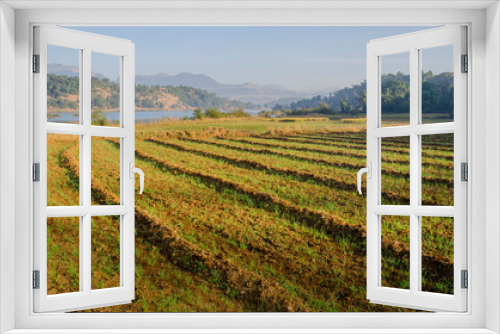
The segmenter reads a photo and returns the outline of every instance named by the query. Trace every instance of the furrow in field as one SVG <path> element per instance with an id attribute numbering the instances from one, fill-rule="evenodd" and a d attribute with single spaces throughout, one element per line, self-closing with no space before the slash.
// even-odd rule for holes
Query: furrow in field
<path id="1" fill-rule="evenodd" d="M 281 151 L 266 149 L 259 149 L 228 144 L 219 141 L 215 141 L 204 139 L 183 138 L 179 138 L 180 140 L 195 143 L 201 143 L 226 148 L 233 150 L 244 152 L 249 152 L 258 154 L 262 154 L 274 156 L 278 156 L 303 161 L 315 163 L 322 164 L 335 167 L 345 167 L 355 169 L 357 169 L 365 167 L 365 164 L 357 163 L 342 162 L 319 158 L 303 156 Z"/>
<path id="2" fill-rule="evenodd" d="M 268 193 L 263 193 L 253 188 L 240 183 L 221 178 L 204 172 L 199 170 L 194 170 L 180 166 L 156 157 L 136 149 L 136 155 L 149 161 L 152 161 L 169 170 L 205 180 L 207 182 L 222 188 L 227 188 L 247 195 L 265 203 L 270 203 L 279 208 L 282 212 L 290 214 L 297 217 L 297 220 L 313 228 L 333 236 L 337 235 L 348 236 L 354 241 L 362 241 L 366 236 L 365 226 L 349 224 L 340 218 L 322 211 L 317 211 L 302 207 L 299 207 L 287 201 Z M 381 242 L 384 248 L 393 253 L 395 258 L 409 256 L 409 252 L 406 246 L 400 242 L 389 239 L 383 235 Z M 426 261 L 436 267 L 445 268 L 449 269 L 451 265 L 450 259 L 428 255 L 423 255 Z"/>
<path id="3" fill-rule="evenodd" d="M 337 140 L 337 139 L 327 142 L 320 140 L 302 139 L 298 137 L 286 136 L 254 136 L 251 138 L 256 138 L 289 142 L 307 144 L 311 144 L 327 146 L 338 146 L 348 142 L 348 145 L 357 145 L 366 148 L 366 141 L 354 140 Z M 451 148 L 442 147 L 437 144 L 429 143 L 422 145 L 424 151 L 423 156 L 436 157 L 452 160 L 453 156 L 449 154 L 455 150 Z M 395 138 L 391 138 L 391 140 L 384 143 L 384 150 L 397 153 L 406 153 L 409 151 L 402 149 L 398 149 L 398 142 L 394 142 Z M 402 140 L 399 144 L 407 144 L 409 143 Z"/>
<path id="4" fill-rule="evenodd" d="M 231 189 L 247 195 L 261 201 L 271 203 L 280 208 L 282 212 L 291 213 L 299 218 L 309 226 L 321 230 L 325 230 L 331 234 L 340 233 L 357 235 L 362 239 L 364 231 L 360 227 L 346 224 L 342 219 L 326 213 L 316 211 L 306 208 L 299 207 L 289 202 L 271 194 L 263 193 L 243 184 L 228 180 L 226 180 L 199 170 L 198 171 L 183 167 L 156 157 L 136 149 L 136 154 L 140 157 L 156 163 L 170 170 L 182 173 L 191 176 L 198 177 L 211 183 L 222 187 Z M 165 145 L 162 141 L 150 140 L 151 142 Z"/>
<path id="5" fill-rule="evenodd" d="M 350 277 L 363 285 L 364 278 L 352 272 L 364 267 L 363 261 L 364 253 L 360 245 L 350 243 L 348 247 L 338 245 L 329 238 L 304 227 L 298 224 L 295 219 L 288 220 L 274 210 L 269 202 L 259 204 L 243 195 L 224 188 L 219 191 L 209 183 L 204 183 L 196 177 L 190 178 L 178 173 L 173 173 L 142 158 L 137 164 L 147 174 L 147 185 L 145 194 L 137 198 L 138 206 L 147 208 L 149 213 L 161 218 L 164 223 L 176 225 L 178 232 L 206 247 L 207 243 L 217 245 L 216 253 L 230 257 L 241 267 L 250 268 L 265 278 L 269 276 L 292 292 L 305 300 L 308 306 L 317 311 L 332 310 L 321 305 L 333 295 L 338 301 L 357 296 L 357 305 L 364 309 L 365 305 L 359 298 L 363 294 L 344 289 L 346 283 L 338 277 Z M 139 148 L 150 147 L 152 155 L 174 157 L 155 144 L 143 145 L 142 141 L 137 142 Z M 223 247 L 230 240 L 235 247 Z M 186 229 L 193 231 L 194 227 L 198 240 L 191 231 L 186 235 Z M 212 165 L 205 165 L 204 169 L 211 170 Z M 102 148 L 110 153 L 108 148 Z M 246 246 L 240 249 L 238 245 Z"/>
<path id="6" fill-rule="evenodd" d="M 361 144 L 366 144 L 366 132 L 364 132 L 362 136 L 351 137 L 349 136 L 343 136 L 329 135 L 325 137 L 321 136 L 310 136 L 306 134 L 286 135 L 283 137 L 292 138 L 310 140 L 318 140 L 326 142 L 341 142 L 345 141 L 354 142 L 358 142 Z M 444 151 L 453 151 L 453 144 L 448 142 L 444 143 L 439 143 L 426 141 L 424 136 L 424 140 L 423 144 L 424 148 L 435 147 L 439 150 Z M 409 144 L 409 139 L 395 137 L 390 139 L 394 146 L 397 144 Z"/>
<path id="7" fill-rule="evenodd" d="M 137 235 L 135 244 L 136 262 L 136 297 L 132 303 L 87 310 L 81 312 L 207 312 L 220 311 L 235 312 L 244 311 L 243 303 L 237 300 L 228 300 L 225 293 L 198 275 L 175 265 L 151 244 Z M 52 136 L 56 138 L 49 142 L 52 156 L 60 157 L 60 168 L 73 180 L 79 181 L 78 168 L 71 168 L 69 154 L 74 156 L 74 150 L 63 154 L 70 147 L 77 145 L 78 139 L 72 138 L 70 145 L 66 144 L 68 140 L 59 136 Z M 55 241 L 56 247 L 52 246 L 49 250 L 48 258 L 54 259 L 48 263 L 51 267 L 60 268 L 62 260 L 71 261 L 71 256 L 66 249 L 62 248 L 65 235 L 60 236 L 61 233 L 67 234 L 69 228 L 67 223 L 52 220 L 52 225 L 57 227 L 51 231 L 50 237 Z M 48 283 L 54 282 L 57 286 L 51 285 L 51 294 L 68 292 L 67 283 L 73 278 L 68 276 L 67 270 L 56 270 L 54 274 L 49 271 Z M 55 198 L 52 193 L 48 194 L 52 199 L 52 205 L 66 205 L 66 200 L 58 200 L 74 190 L 75 185 L 72 181 L 64 186 L 58 184 L 58 194 Z M 101 240 L 106 236 L 98 234 L 93 236 L 93 240 L 99 244 L 105 245 L 114 242 L 113 234 L 116 230 L 112 222 L 105 240 Z M 110 279 L 113 273 L 113 269 L 103 273 L 102 268 L 95 268 L 94 274 L 98 277 L 106 277 Z M 61 177 L 52 173 L 49 182 L 61 182 Z M 71 166 L 76 166 L 79 159 L 75 158 L 71 161 Z M 109 259 L 109 255 L 103 258 L 97 257 L 97 261 Z M 78 262 L 78 253 L 74 259 Z M 66 145 L 61 147 L 60 142 Z"/>
<path id="8" fill-rule="evenodd" d="M 272 275 L 274 280 L 280 282 L 281 286 L 293 286 L 293 293 L 301 298 L 315 311 L 326 311 L 315 304 L 319 300 L 325 300 L 332 294 L 336 296 L 337 300 L 345 298 L 355 298 L 360 296 L 344 290 L 346 284 L 341 280 L 331 278 L 340 275 L 350 277 L 354 280 L 354 273 L 349 272 L 355 268 L 360 269 L 364 267 L 363 261 L 364 253 L 355 243 L 347 252 L 329 238 L 306 232 L 302 229 L 285 222 L 279 215 L 259 209 L 260 216 L 274 216 L 272 223 L 263 219 L 252 223 L 243 218 L 251 208 L 239 210 L 238 205 L 233 204 L 234 210 L 234 216 L 229 217 L 227 211 L 219 215 L 217 220 L 212 219 L 211 215 L 206 214 L 198 220 L 193 214 L 192 201 L 187 211 L 182 210 L 181 206 L 176 205 L 179 216 L 189 217 L 190 221 L 198 227 L 200 233 L 210 238 L 209 231 L 238 245 L 244 245 L 244 249 L 236 247 L 235 249 L 218 249 L 221 255 L 231 257 L 241 266 L 246 268 L 250 266 L 259 268 L 259 273 L 267 268 Z M 173 201 L 180 202 L 180 198 L 166 199 L 162 196 L 149 195 L 156 205 L 161 204 L 167 211 L 172 205 L 168 202 Z M 219 205 L 218 201 L 212 201 L 210 212 L 216 211 Z M 221 198 L 228 195 L 234 198 L 235 194 L 227 193 L 219 193 Z M 362 284 L 363 278 L 358 276 L 356 280 Z M 252 253 L 251 257 L 244 256 L 247 252 Z M 241 204 L 248 204 L 243 199 Z M 363 308 L 362 303 L 358 305 Z"/>
<path id="9" fill-rule="evenodd" d="M 256 161 L 240 158 L 234 158 L 208 151 L 205 151 L 187 147 L 167 141 L 150 138 L 148 141 L 165 146 L 167 146 L 178 150 L 225 161 L 236 165 L 280 174 L 294 176 L 306 181 L 308 180 L 329 186 L 340 186 L 345 189 L 356 190 L 356 186 L 353 184 L 349 184 L 339 178 L 319 175 L 298 170 L 283 168 L 279 168 Z"/>
<path id="10" fill-rule="evenodd" d="M 256 154 L 262 154 L 287 158 L 318 164 L 323 164 L 329 166 L 340 168 L 355 169 L 359 169 L 365 167 L 366 163 L 358 163 L 347 161 L 330 160 L 321 158 L 303 156 L 280 151 L 265 149 L 259 149 L 234 145 L 226 144 L 222 142 L 203 139 L 179 138 L 181 140 L 196 143 L 200 143 L 242 152 L 250 152 Z M 449 187 L 453 186 L 453 180 L 446 178 L 422 175 L 422 181 L 434 184 L 443 184 Z M 408 179 L 410 176 L 409 172 L 404 172 L 400 170 L 385 167 L 382 171 L 382 175 L 390 175 Z M 392 159 L 382 159 L 385 162 Z M 183 151 L 188 148 L 183 147 Z M 422 164 L 425 166 L 428 164 Z"/>
<path id="11" fill-rule="evenodd" d="M 248 144 L 257 144 L 263 146 L 274 148 L 280 148 L 300 151 L 321 153 L 326 154 L 346 154 L 344 150 L 329 149 L 323 148 L 318 148 L 318 144 L 323 145 L 320 143 L 315 143 L 311 144 L 300 142 L 294 142 L 294 144 L 287 144 L 281 143 L 283 140 L 266 137 L 256 137 L 246 138 L 239 137 L 235 138 L 224 138 L 228 140 Z M 366 158 L 366 145 L 361 146 L 353 144 L 346 144 L 344 145 L 330 145 L 337 148 L 342 147 L 362 150 L 365 152 L 359 153 L 350 152 L 349 154 L 355 157 L 362 157 Z M 450 155 L 445 155 L 431 151 L 426 151 L 422 152 L 422 157 L 434 158 L 452 162 L 454 158 Z M 389 148 L 383 147 L 385 151 L 397 154 L 409 154 L 409 150 Z M 389 162 L 403 162 L 405 161 L 395 155 Z M 426 161 L 426 162 L 433 166 L 434 162 Z M 439 165 L 440 161 L 435 163 Z"/>
<path id="12" fill-rule="evenodd" d="M 240 140 L 227 138 L 215 138 L 214 142 L 228 141 L 235 145 L 242 146 L 246 148 L 265 148 L 267 147 L 277 149 L 281 152 L 286 151 L 286 153 L 296 156 L 299 154 L 302 156 L 309 157 L 314 154 L 317 157 L 328 161 L 335 160 L 339 157 L 358 159 L 363 159 L 362 163 L 364 167 L 366 156 L 366 146 L 348 145 L 336 145 L 335 148 L 343 147 L 347 149 L 332 149 L 323 151 L 319 149 L 317 145 L 311 147 L 307 145 L 301 146 L 297 146 L 277 143 L 276 141 L 272 142 L 268 142 L 250 141 L 246 142 L 240 138 Z M 433 168 L 452 170 L 454 163 L 453 161 L 442 161 L 441 159 L 432 157 L 425 157 L 426 152 L 423 152 L 422 162 L 422 166 Z M 391 152 L 384 149 L 384 153 L 382 159 L 383 162 L 405 165 L 409 165 L 407 155 L 406 157 L 399 154 L 387 153 Z M 406 150 L 406 155 L 409 153 Z"/>
<path id="13" fill-rule="evenodd" d="M 263 278 L 235 265 L 228 259 L 217 256 L 180 237 L 178 233 L 173 227 L 163 224 L 162 220 L 152 216 L 145 210 L 136 205 L 136 229 L 138 236 L 155 245 L 177 265 L 189 270 L 202 265 L 209 271 L 217 271 L 229 287 L 238 291 L 243 300 L 264 305 L 266 310 L 279 312 L 288 311 L 292 312 L 303 311 L 308 311 L 302 300 L 292 296 L 277 283 Z M 92 179 L 93 198 L 104 204 L 119 205 L 120 201 L 118 197 L 106 188 L 102 187 L 96 180 Z M 69 149 L 65 154 L 69 168 L 76 176 L 79 172 L 79 167 Z"/>
<path id="14" fill-rule="evenodd" d="M 163 140 L 150 138 L 148 141 L 178 150 L 222 161 L 248 169 L 256 169 L 261 170 L 269 174 L 274 174 L 294 177 L 299 180 L 306 182 L 313 182 L 333 188 L 338 188 L 355 192 L 357 189 L 355 171 L 335 168 L 326 168 L 312 164 L 302 163 L 277 157 L 273 157 L 265 159 L 248 155 L 240 158 L 238 153 L 225 151 L 217 152 L 213 152 L 216 150 L 208 150 L 201 144 L 188 146 L 175 143 L 174 140 Z M 409 196 L 409 182 L 402 178 L 390 174 L 390 169 L 384 167 L 382 195 L 384 199 L 383 203 L 387 204 L 385 201 L 393 201 L 400 204 L 408 204 L 410 199 Z M 431 187 L 436 191 L 423 194 L 423 205 L 436 205 L 435 203 L 446 205 L 444 199 L 447 195 L 448 189 L 442 185 L 449 186 L 450 182 L 446 178 L 438 177 L 431 177 L 425 176 L 433 182 L 425 182 L 426 188 Z M 384 172 L 389 169 L 389 173 Z M 440 198 L 439 202 L 435 201 Z"/>

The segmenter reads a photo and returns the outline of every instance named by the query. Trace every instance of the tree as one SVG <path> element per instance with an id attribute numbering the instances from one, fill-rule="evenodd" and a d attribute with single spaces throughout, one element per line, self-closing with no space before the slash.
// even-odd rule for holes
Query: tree
<path id="1" fill-rule="evenodd" d="M 202 119 L 203 117 L 203 112 L 201 108 L 196 108 L 193 112 L 193 119 Z"/>
<path id="2" fill-rule="evenodd" d="M 358 104 L 358 108 L 359 108 L 361 112 L 366 114 L 367 107 L 366 100 L 367 96 L 366 93 L 366 89 L 364 89 L 361 94 L 357 97 Z"/>
<path id="3" fill-rule="evenodd" d="M 352 108 L 351 107 L 346 97 L 345 99 L 341 100 L 341 112 L 344 113 L 350 113 Z"/>

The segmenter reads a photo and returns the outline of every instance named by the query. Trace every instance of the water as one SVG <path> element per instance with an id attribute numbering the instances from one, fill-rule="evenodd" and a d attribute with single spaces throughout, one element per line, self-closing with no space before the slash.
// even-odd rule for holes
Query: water
<path id="1" fill-rule="evenodd" d="M 184 110 L 180 111 L 135 111 L 135 117 L 136 123 L 152 123 L 163 119 L 170 118 L 176 119 L 191 118 L 193 115 L 193 111 L 189 110 Z M 79 118 L 78 114 L 72 113 L 52 113 L 49 122 L 68 123 L 79 123 Z M 109 112 L 105 113 L 106 117 L 109 121 L 119 121 L 120 117 L 119 112 Z M 256 116 L 260 111 L 260 109 L 250 110 L 245 110 L 249 115 Z"/>

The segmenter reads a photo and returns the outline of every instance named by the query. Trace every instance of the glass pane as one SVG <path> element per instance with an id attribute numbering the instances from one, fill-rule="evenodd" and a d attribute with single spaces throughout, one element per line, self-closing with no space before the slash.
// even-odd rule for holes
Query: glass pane
<path id="1" fill-rule="evenodd" d="M 387 126 L 410 125 L 410 71 L 409 52 L 405 52 L 400 54 L 381 56 L 381 114 L 382 127 Z"/>
<path id="2" fill-rule="evenodd" d="M 116 138 L 102 137 L 92 137 L 91 144 L 91 157 L 92 191 L 91 195 L 92 205 L 117 205 L 121 204 L 120 197 L 120 139 Z"/>
<path id="3" fill-rule="evenodd" d="M 79 144 L 80 140 L 78 135 L 53 134 L 47 134 L 47 206 L 76 206 L 80 205 L 79 190 L 79 170 L 80 166 L 79 159 Z"/>
<path id="4" fill-rule="evenodd" d="M 410 140 L 408 135 L 404 137 L 381 138 L 381 205 L 408 205 L 410 202 Z"/>
<path id="5" fill-rule="evenodd" d="M 454 118 L 454 94 L 453 45 L 439 47 L 421 50 L 422 76 L 421 86 L 422 101 L 421 105 L 422 111 L 422 124 L 448 122 L 453 122 Z"/>
<path id="6" fill-rule="evenodd" d="M 103 126 L 109 126 L 118 127 L 120 124 L 120 57 L 118 56 L 104 54 L 100 53 L 92 52 L 91 57 L 92 70 L 91 87 L 91 106 L 92 110 L 91 121 L 92 125 Z"/>
<path id="7" fill-rule="evenodd" d="M 49 295 L 73 292 L 79 292 L 79 235 L 80 217 L 67 217 L 63 218 L 47 218 L 47 294 Z"/>
<path id="8" fill-rule="evenodd" d="M 51 122 L 70 123 L 80 123 L 80 93 L 79 89 L 80 79 L 80 50 L 58 46 L 48 45 L 47 48 L 47 121 Z"/>
<path id="9" fill-rule="evenodd" d="M 454 219 L 447 217 L 421 217 L 422 235 L 422 291 L 450 294 L 453 294 L 454 284 Z"/>
<path id="10" fill-rule="evenodd" d="M 91 289 L 100 289 L 118 287 L 120 286 L 120 216 L 100 216 L 98 217 L 92 217 L 92 227 L 91 248 L 92 250 L 91 261 L 92 270 Z"/>
<path id="11" fill-rule="evenodd" d="M 454 134 L 440 134 L 436 135 L 425 135 L 421 137 L 422 143 L 422 204 L 426 205 L 443 206 L 453 206 L 454 200 Z"/>
<path id="12" fill-rule="evenodd" d="M 387 287 L 399 288 L 404 289 L 409 289 L 410 285 L 410 261 L 409 257 L 410 243 L 410 217 L 406 216 L 381 216 L 381 243 L 382 247 L 381 254 L 381 285 Z"/>

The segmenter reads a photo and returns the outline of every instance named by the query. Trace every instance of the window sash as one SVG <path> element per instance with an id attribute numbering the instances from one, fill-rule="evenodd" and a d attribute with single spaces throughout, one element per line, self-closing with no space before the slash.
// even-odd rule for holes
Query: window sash
<path id="1" fill-rule="evenodd" d="M 467 183 L 460 181 L 460 162 L 467 162 L 467 136 L 466 109 L 467 103 L 466 74 L 461 73 L 460 54 L 467 54 L 465 39 L 465 27 L 456 26 L 439 28 L 372 41 L 367 46 L 367 158 L 372 167 L 372 177 L 367 180 L 367 298 L 374 303 L 427 310 L 454 311 L 463 312 L 467 311 L 467 289 L 460 289 L 461 269 L 467 270 Z M 421 66 L 419 50 L 454 44 L 454 122 L 450 123 L 420 124 Z M 421 291 L 421 237 L 420 216 L 442 216 L 448 217 L 454 217 L 454 295 L 448 295 Z M 454 133 L 454 208 L 420 206 L 421 180 L 421 149 L 420 136 L 424 135 Z M 381 286 L 381 215 L 404 215 L 410 217 L 410 289 L 406 290 Z M 410 56 L 410 125 L 397 127 L 381 127 L 381 56 L 409 52 Z M 410 136 L 410 206 L 381 205 L 381 138 Z"/>
<path id="2" fill-rule="evenodd" d="M 34 45 L 34 53 L 40 54 L 40 73 L 34 74 L 34 161 L 40 163 L 40 182 L 34 183 L 34 245 L 35 249 L 33 270 L 40 270 L 40 288 L 32 291 L 35 312 L 71 311 L 127 303 L 134 298 L 134 284 L 135 280 L 134 257 L 134 180 L 129 177 L 129 162 L 134 160 L 135 95 L 134 78 L 134 45 L 129 41 L 61 28 L 39 26 L 35 28 Z M 47 122 L 47 45 L 55 45 L 80 50 L 80 124 L 60 124 Z M 79 217 L 79 279 L 80 287 L 78 292 L 47 295 L 47 217 Z M 47 207 L 47 135 L 52 133 L 76 135 L 80 136 L 80 206 Z M 98 52 L 120 56 L 120 96 L 121 128 L 91 126 L 91 52 Z M 120 286 L 115 288 L 92 290 L 91 286 L 92 268 L 91 262 L 92 216 L 104 216 L 107 215 L 120 215 Z M 95 206 L 91 205 L 91 139 L 96 136 L 121 138 L 120 197 L 121 205 Z"/>

